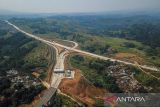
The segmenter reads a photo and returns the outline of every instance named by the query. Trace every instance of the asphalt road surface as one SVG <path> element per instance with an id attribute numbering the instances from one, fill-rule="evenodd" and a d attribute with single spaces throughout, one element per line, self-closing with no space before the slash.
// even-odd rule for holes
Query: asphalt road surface
<path id="1" fill-rule="evenodd" d="M 122 63 L 128 65 L 136 66 L 136 64 L 134 63 L 132 63 L 124 61 L 111 58 L 107 57 L 106 57 L 99 55 L 84 51 L 70 47 L 54 42 L 51 42 L 36 36 L 32 34 L 26 32 L 19 28 L 13 24 L 7 21 L 4 21 L 7 23 L 12 26 L 19 31 L 27 35 L 28 36 L 40 41 L 41 41 L 47 44 L 53 44 L 51 45 L 56 46 L 67 49 L 68 50 L 80 53 L 88 56 L 98 58 L 104 60 L 108 60 L 116 62 L 114 61 L 116 61 L 120 63 Z M 155 71 L 159 71 L 156 67 L 152 67 L 145 65 L 139 65 L 140 67 L 146 69 Z"/>

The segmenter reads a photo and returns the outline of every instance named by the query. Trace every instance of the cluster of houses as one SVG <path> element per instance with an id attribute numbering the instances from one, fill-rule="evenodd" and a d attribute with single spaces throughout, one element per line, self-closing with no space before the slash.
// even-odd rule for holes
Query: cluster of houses
<path id="1" fill-rule="evenodd" d="M 24 86 L 25 87 L 27 88 L 31 86 L 32 85 L 36 86 L 41 84 L 39 80 L 36 78 L 34 78 L 26 74 L 23 74 L 23 75 L 16 70 L 12 69 L 13 70 L 10 70 L 6 72 L 7 74 L 7 78 L 10 79 L 13 85 L 13 86 L 17 84 L 22 83 Z"/>
<path id="2" fill-rule="evenodd" d="M 120 88 L 124 90 L 126 92 L 137 92 L 143 87 L 134 77 L 134 72 L 131 72 L 129 68 L 128 70 L 127 66 L 126 68 L 125 65 L 114 65 L 116 66 L 112 66 L 108 67 L 109 71 L 109 75 L 110 75 L 115 78 L 116 78 L 116 82 Z"/>

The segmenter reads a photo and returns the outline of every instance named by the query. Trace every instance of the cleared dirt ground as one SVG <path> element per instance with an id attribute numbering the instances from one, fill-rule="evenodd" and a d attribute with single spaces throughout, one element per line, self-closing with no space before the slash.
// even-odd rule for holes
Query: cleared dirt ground
<path id="1" fill-rule="evenodd" d="M 81 74 L 79 70 L 76 70 L 75 74 L 75 78 L 73 79 L 63 79 L 60 85 L 59 84 L 59 88 L 61 91 L 62 92 L 69 95 L 74 98 L 90 106 L 91 107 L 95 102 L 96 98 L 101 98 L 103 99 L 105 95 L 106 92 L 107 94 L 106 90 L 98 88 L 97 88 L 89 83 Z"/>
<path id="2" fill-rule="evenodd" d="M 140 57 L 134 54 L 128 53 L 118 53 L 114 55 L 116 56 L 112 57 L 120 60 L 122 60 L 132 62 L 134 63 L 134 61 L 138 62 L 140 64 L 145 64 L 146 63 L 143 58 Z"/>

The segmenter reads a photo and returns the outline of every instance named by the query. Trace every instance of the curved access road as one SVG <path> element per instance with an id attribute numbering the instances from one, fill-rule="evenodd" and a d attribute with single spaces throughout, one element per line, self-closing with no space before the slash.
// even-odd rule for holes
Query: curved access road
<path id="1" fill-rule="evenodd" d="M 71 48 L 77 48 L 78 47 L 78 43 L 73 41 L 67 40 L 62 40 L 65 41 L 70 42 L 74 44 L 75 45 Z"/>
<path id="2" fill-rule="evenodd" d="M 98 58 L 104 60 L 109 60 L 115 62 L 115 61 L 121 63 L 128 65 L 136 66 L 136 64 L 124 61 L 111 58 L 107 57 L 106 57 L 99 55 L 84 51 L 70 47 L 54 42 L 51 42 L 43 39 L 32 34 L 28 33 L 23 30 L 19 28 L 13 24 L 7 21 L 4 21 L 7 23 L 12 26 L 19 31 L 27 35 L 28 36 L 40 41 L 46 43 L 46 44 L 50 44 L 54 46 L 56 46 L 67 49 L 67 50 L 77 52 L 88 56 Z M 154 71 L 159 71 L 157 68 L 144 65 L 139 65 L 140 67 L 146 69 Z"/>

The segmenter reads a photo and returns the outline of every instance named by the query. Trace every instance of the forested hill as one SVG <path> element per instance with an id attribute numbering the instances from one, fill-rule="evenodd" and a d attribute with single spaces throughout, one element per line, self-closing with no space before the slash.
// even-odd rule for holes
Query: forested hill
<path id="1" fill-rule="evenodd" d="M 65 23 L 69 23 L 74 26 L 75 31 L 79 31 L 79 29 L 83 28 L 82 30 L 92 35 L 98 35 L 107 36 L 120 37 L 130 39 L 134 39 L 142 42 L 153 47 L 160 47 L 160 43 L 159 45 L 160 39 L 160 17 L 158 16 L 141 15 L 133 16 L 121 16 L 116 15 L 112 16 L 103 15 L 101 16 L 95 15 L 91 16 L 81 16 L 67 17 L 63 17 L 57 18 L 63 22 L 64 21 Z M 75 24 L 77 25 L 74 25 Z"/>
<path id="2" fill-rule="evenodd" d="M 4 72 L 11 69 L 17 69 L 25 72 L 26 71 L 28 72 L 37 67 L 45 67 L 46 70 L 47 65 L 47 61 L 45 58 L 45 56 L 39 56 L 40 52 L 44 50 L 37 50 L 39 54 L 35 53 L 34 52 L 34 57 L 27 60 L 26 57 L 32 53 L 33 53 L 34 50 L 39 48 L 40 46 L 42 49 L 45 49 L 45 45 L 43 48 L 42 47 L 40 42 L 38 42 L 32 39 L 27 37 L 23 34 L 19 32 L 18 32 L 10 26 L 5 23 L 1 21 L 0 22 L 0 74 L 6 73 Z M 35 59 L 33 58 L 37 56 L 40 58 L 35 60 Z M 36 63 L 39 62 L 38 64 Z"/>
<path id="3" fill-rule="evenodd" d="M 38 80 L 39 79 L 34 78 L 31 74 L 35 69 L 40 68 L 42 73 L 40 75 L 44 77 L 48 67 L 48 60 L 45 53 L 47 52 L 47 46 L 39 42 L 27 37 L 23 34 L 19 32 L 18 32 L 13 28 L 2 21 L 0 21 L 0 99 L 0 107 L 17 107 L 22 104 L 30 103 L 33 101 L 34 97 L 38 95 L 44 88 Z"/>
<path id="4" fill-rule="evenodd" d="M 27 19 L 23 18 L 19 19 L 12 19 L 11 21 L 17 24 L 19 24 L 23 26 L 25 23 L 27 27 L 27 30 L 30 26 L 30 30 L 34 30 L 33 34 L 34 33 L 44 34 L 50 32 L 54 32 L 59 34 L 64 37 L 68 36 L 69 35 L 73 35 L 73 33 L 77 32 L 81 33 L 85 33 L 93 35 L 108 36 L 125 38 L 130 39 L 134 39 L 143 43 L 149 45 L 153 47 L 160 47 L 159 40 L 160 42 L 160 16 L 158 15 L 153 15 L 152 17 L 152 14 L 148 15 L 129 15 L 125 14 L 127 15 L 92 15 L 66 16 L 54 16 L 46 18 Z"/>
<path id="5" fill-rule="evenodd" d="M 146 23 L 142 23 L 144 24 L 135 24 L 129 28 L 128 33 L 128 34 L 123 33 L 125 34 L 123 34 L 125 38 L 135 39 L 144 43 L 148 45 L 149 45 L 154 48 L 155 47 L 160 47 L 160 24 L 156 23 L 158 24 Z"/>

